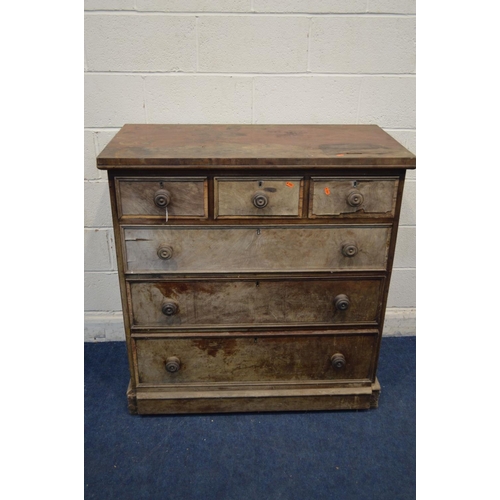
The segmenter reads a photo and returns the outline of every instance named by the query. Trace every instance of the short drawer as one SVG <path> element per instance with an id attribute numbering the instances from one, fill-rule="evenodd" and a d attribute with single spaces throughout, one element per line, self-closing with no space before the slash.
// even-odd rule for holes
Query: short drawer
<path id="1" fill-rule="evenodd" d="M 311 179 L 310 198 L 309 217 L 354 216 L 358 217 L 367 216 L 379 216 L 390 217 L 394 216 L 397 196 L 398 178 L 358 178 L 314 177 Z"/>
<path id="2" fill-rule="evenodd" d="M 168 212 L 168 218 L 206 218 L 208 214 L 208 205 L 207 182 L 206 177 L 170 178 L 153 178 L 149 177 L 141 178 L 126 178 L 116 177 L 118 209 L 118 216 L 137 216 L 158 218 L 165 220 Z"/>
<path id="3" fill-rule="evenodd" d="M 378 320 L 382 288 L 382 278 L 353 279 L 349 280 L 316 278 L 306 279 L 287 278 L 281 281 L 266 278 L 258 280 L 253 279 L 237 280 L 159 281 L 129 282 L 132 307 L 132 325 L 138 327 L 185 328 L 241 327 L 300 326 L 329 326 L 337 324 L 376 324 Z"/>
<path id="4" fill-rule="evenodd" d="M 283 272 L 351 270 L 386 270 L 391 227 L 387 224 L 375 225 L 351 225 L 327 226 L 321 225 L 301 226 L 297 225 L 279 226 L 216 226 L 124 227 L 123 232 L 125 252 L 125 268 L 127 273 L 192 273 L 235 272 Z"/>
<path id="5" fill-rule="evenodd" d="M 302 178 L 297 177 L 287 178 L 243 178 L 216 178 L 214 183 L 215 189 L 215 217 L 220 218 L 283 217 L 302 217 Z"/>
<path id="6" fill-rule="evenodd" d="M 135 343 L 136 347 L 139 382 L 146 384 L 168 384 L 206 382 L 283 381 L 352 379 L 361 380 L 370 379 L 377 341 L 377 335 L 354 335 L 319 335 L 297 336 L 202 338 L 184 339 L 136 339 Z"/>

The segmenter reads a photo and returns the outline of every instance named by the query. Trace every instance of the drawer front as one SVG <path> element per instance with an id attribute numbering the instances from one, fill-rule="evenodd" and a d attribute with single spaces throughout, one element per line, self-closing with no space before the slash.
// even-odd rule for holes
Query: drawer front
<path id="1" fill-rule="evenodd" d="M 302 178 L 293 178 L 215 178 L 215 214 L 217 218 L 264 217 L 300 217 L 302 210 Z"/>
<path id="2" fill-rule="evenodd" d="M 353 379 L 371 379 L 372 360 L 376 347 L 376 335 L 309 335 L 305 336 L 197 338 L 193 339 L 141 339 L 135 341 L 139 376 L 140 383 L 155 384 L 166 384 L 206 382 L 283 381 Z M 334 360 L 338 366 L 333 366 L 331 358 L 336 355 Z M 167 363 L 172 372 L 166 369 Z"/>
<path id="3" fill-rule="evenodd" d="M 232 226 L 188 227 L 184 226 L 158 227 L 124 227 L 125 268 L 128 273 L 201 273 L 224 272 L 275 272 L 353 270 L 385 270 L 391 230 L 391 225 L 341 226 L 288 226 L 275 227 L 267 226 L 250 227 Z"/>
<path id="4" fill-rule="evenodd" d="M 119 216 L 144 216 L 165 219 L 167 210 L 169 218 L 206 218 L 208 214 L 207 180 L 203 177 L 177 178 L 116 178 Z"/>
<path id="5" fill-rule="evenodd" d="M 132 325 L 140 327 L 184 328 L 202 327 L 206 329 L 219 326 L 227 327 L 244 325 L 249 327 L 285 325 L 292 326 L 350 324 L 377 324 L 382 288 L 382 279 L 345 280 L 319 279 L 289 279 L 285 281 L 262 280 L 163 282 L 130 282 L 133 321 Z"/>
<path id="6" fill-rule="evenodd" d="M 392 178 L 383 179 L 377 178 L 337 178 L 313 177 L 311 182 L 309 217 L 334 216 L 346 216 L 353 215 L 357 217 L 368 216 L 394 216 L 397 196 L 398 178 Z"/>

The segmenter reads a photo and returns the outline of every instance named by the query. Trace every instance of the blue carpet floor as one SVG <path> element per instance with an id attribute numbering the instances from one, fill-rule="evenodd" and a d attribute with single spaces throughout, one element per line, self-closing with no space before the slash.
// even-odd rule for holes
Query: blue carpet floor
<path id="1" fill-rule="evenodd" d="M 382 389 L 379 409 L 363 411 L 231 414 L 174 416 L 132 416 L 128 414 L 125 393 L 129 379 L 125 343 L 85 343 L 85 499 L 212 500 L 323 499 L 356 500 L 415 499 L 416 405 L 415 379 L 416 337 L 383 338 L 378 373 Z"/>

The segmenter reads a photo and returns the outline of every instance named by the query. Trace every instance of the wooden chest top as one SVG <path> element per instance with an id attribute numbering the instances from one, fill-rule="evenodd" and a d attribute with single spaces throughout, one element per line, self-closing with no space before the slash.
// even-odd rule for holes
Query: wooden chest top
<path id="1" fill-rule="evenodd" d="M 408 168 L 415 168 L 416 156 L 401 145 L 377 125 L 180 125 L 130 124 L 124 126 L 97 158 L 97 166 L 101 169 L 147 166 L 151 168 L 170 166 L 195 166 L 199 167 L 215 165 L 219 167 L 269 165 L 275 168 L 284 167 L 318 166 Z"/>

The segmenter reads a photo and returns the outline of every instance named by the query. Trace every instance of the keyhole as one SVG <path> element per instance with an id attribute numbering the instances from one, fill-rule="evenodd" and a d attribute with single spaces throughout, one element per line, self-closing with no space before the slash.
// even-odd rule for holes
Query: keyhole
<path id="1" fill-rule="evenodd" d="M 260 235 L 261 233 L 260 227 L 258 230 L 257 228 L 257 235 Z"/>
<path id="2" fill-rule="evenodd" d="M 159 183 L 160 187 L 164 188 L 162 187 L 164 187 L 163 181 L 160 181 Z"/>
<path id="3" fill-rule="evenodd" d="M 353 183 L 353 187 L 357 187 L 358 183 L 358 181 L 354 181 Z"/>
<path id="4" fill-rule="evenodd" d="M 258 184 L 259 187 L 262 187 L 263 183 L 262 181 L 259 181 Z"/>
<path id="5" fill-rule="evenodd" d="M 256 283 L 257 288 L 258 287 L 259 287 L 260 284 L 258 280 Z"/>

